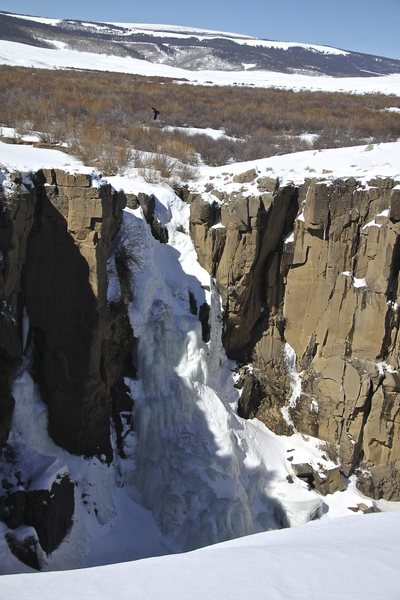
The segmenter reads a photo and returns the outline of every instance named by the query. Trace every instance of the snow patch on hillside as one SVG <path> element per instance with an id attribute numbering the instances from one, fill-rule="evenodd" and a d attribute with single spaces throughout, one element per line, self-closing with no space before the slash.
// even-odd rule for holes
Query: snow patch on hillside
<path id="1" fill-rule="evenodd" d="M 238 85 L 253 86 L 263 88 L 275 87 L 282 89 L 356 93 L 378 93 L 400 95 L 400 74 L 387 75 L 378 77 L 356 77 L 338 78 L 326 76 L 315 76 L 256 70 L 230 71 L 218 71 L 212 70 L 192 71 L 185 69 L 128 57 L 113 56 L 61 48 L 55 49 L 30 46 L 15 42 L 0 40 L 0 64 L 49 69 L 59 68 L 64 69 L 72 68 L 115 72 L 151 76 L 168 77 L 176 80 L 180 79 L 193 84 L 227 86 Z"/>

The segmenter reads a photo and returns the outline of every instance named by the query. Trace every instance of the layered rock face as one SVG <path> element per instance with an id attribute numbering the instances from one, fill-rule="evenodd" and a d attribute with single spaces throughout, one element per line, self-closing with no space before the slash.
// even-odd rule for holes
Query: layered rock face
<path id="1" fill-rule="evenodd" d="M 398 278 L 400 267 L 400 190 L 392 180 L 376 180 L 363 187 L 354 180 L 330 182 L 309 181 L 298 188 L 291 186 L 265 192 L 256 197 L 239 196 L 216 198 L 215 203 L 207 203 L 194 195 L 191 205 L 191 232 L 202 264 L 216 278 L 225 308 L 224 344 L 228 355 L 242 362 L 242 395 L 239 410 L 244 417 L 256 416 L 278 433 L 290 433 L 294 425 L 300 432 L 326 440 L 327 446 L 337 444 L 342 472 L 347 476 L 359 472 L 359 486 L 375 498 L 400 499 L 400 408 L 399 345 Z M 301 379 L 301 393 L 294 395 L 294 380 Z"/>
<path id="2" fill-rule="evenodd" d="M 12 395 L 12 381 L 25 368 L 38 385 L 41 397 L 48 407 L 48 432 L 57 445 L 75 454 L 111 461 L 113 454 L 111 443 L 113 429 L 119 443 L 124 424 L 121 411 L 131 411 L 131 403 L 123 379 L 132 369 L 133 336 L 123 295 L 118 301 L 107 302 L 108 279 L 107 264 L 116 241 L 126 200 L 123 194 L 117 193 L 108 185 L 92 185 L 91 176 L 43 170 L 24 180 L 18 173 L 3 182 L 3 193 L 0 198 L 0 462 L 2 475 L 0 493 L 0 518 L 10 529 L 7 539 L 11 551 L 23 561 L 35 568 L 41 567 L 42 557 L 56 549 L 71 526 L 74 509 L 74 484 L 65 468 L 55 477 L 41 476 L 55 460 L 23 445 L 25 441 L 10 437 L 15 399 Z M 34 476 L 19 465 L 29 465 L 31 451 Z"/>
<path id="3" fill-rule="evenodd" d="M 49 433 L 56 443 L 73 453 L 88 456 L 103 455 L 111 459 L 110 432 L 110 418 L 113 413 L 112 399 L 121 402 L 121 386 L 125 356 L 129 354 L 132 342 L 132 334 L 125 311 L 107 303 L 107 261 L 111 253 L 111 244 L 120 226 L 121 212 L 126 200 L 121 194 L 113 193 L 110 186 L 92 187 L 89 176 L 43 171 L 35 175 L 36 199 L 35 219 L 28 240 L 28 252 L 23 275 L 23 296 L 29 318 L 31 342 L 33 349 L 33 373 L 39 384 L 41 394 L 49 409 Z"/>

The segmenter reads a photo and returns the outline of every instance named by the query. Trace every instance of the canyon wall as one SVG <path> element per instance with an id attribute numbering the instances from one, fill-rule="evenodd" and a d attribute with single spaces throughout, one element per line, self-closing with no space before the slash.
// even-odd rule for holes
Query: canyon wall
<path id="1" fill-rule="evenodd" d="M 400 186 L 390 179 L 375 180 L 364 186 L 352 179 L 329 182 L 310 179 L 303 184 L 282 186 L 275 180 L 249 173 L 237 178 L 243 189 L 232 194 L 216 188 L 207 196 L 180 190 L 190 207 L 190 232 L 201 263 L 215 279 L 223 302 L 223 342 L 227 355 L 238 362 L 240 397 L 238 412 L 244 418 L 257 417 L 278 434 L 288 435 L 295 430 L 324 440 L 326 454 L 335 459 L 343 476 L 357 475 L 358 486 L 372 497 L 400 500 L 399 354 Z M 123 378 L 135 375 L 135 341 L 126 310 L 133 294 L 128 262 L 120 235 L 122 210 L 126 202 L 135 209 L 140 205 L 154 237 L 166 243 L 169 233 L 155 218 L 156 198 L 139 194 L 126 196 L 84 174 L 73 175 L 53 170 L 41 170 L 27 179 L 18 172 L 3 178 L 0 200 L 0 454 L 1 471 L 0 518 L 9 528 L 7 541 L 12 552 L 27 564 L 40 569 L 43 554 L 54 552 L 70 529 L 74 513 L 75 483 L 63 465 L 55 464 L 46 486 L 38 487 L 31 475 L 15 468 L 24 460 L 27 449 L 13 439 L 14 385 L 23 372 L 29 373 L 47 407 L 49 435 L 57 445 L 75 455 L 98 458 L 108 464 L 118 452 L 124 457 L 122 440 L 132 406 Z M 318 484 L 325 494 L 343 488 L 338 472 Z M 121 292 L 109 298 L 110 268 L 115 270 Z M 204 342 L 209 339 L 208 307 L 204 305 L 202 321 Z M 307 480 L 315 476 L 302 465 L 293 465 Z M 245 186 L 257 184 L 259 193 L 248 193 Z M 38 457 L 48 470 L 49 456 Z"/>
<path id="2" fill-rule="evenodd" d="M 224 345 L 228 356 L 239 361 L 242 392 L 238 413 L 247 418 L 256 416 L 278 434 L 289 434 L 293 429 L 326 440 L 326 451 L 337 457 L 342 473 L 347 477 L 357 472 L 359 488 L 375 498 L 400 499 L 400 409 L 398 276 L 400 267 L 400 188 L 390 179 L 374 180 L 363 186 L 353 179 L 330 182 L 310 180 L 298 187 L 291 185 L 280 188 L 277 182 L 261 177 L 258 181 L 259 194 L 246 194 L 246 188 L 229 196 L 221 190 L 212 190 L 216 201 L 206 201 L 194 192 L 187 197 L 191 207 L 191 233 L 201 263 L 216 280 L 224 305 Z M 301 393 L 294 393 L 294 378 L 301 381 Z"/>
<path id="3" fill-rule="evenodd" d="M 16 533 L 10 534 L 9 548 L 24 562 L 38 568 L 40 552 L 52 552 L 60 543 L 71 525 L 74 508 L 74 485 L 65 469 L 53 468 L 55 475 L 50 478 L 43 476 L 53 459 L 23 446 L 24 440 L 14 439 L 12 418 L 15 400 L 12 393 L 13 382 L 26 371 L 39 388 L 41 399 L 47 404 L 48 432 L 57 445 L 71 453 L 110 462 L 115 451 L 123 453 L 121 440 L 124 424 L 120 412 L 131 411 L 131 401 L 122 378 L 133 371 L 133 336 L 123 295 L 118 301 L 108 302 L 108 262 L 117 239 L 126 198 L 108 185 L 99 185 L 88 175 L 75 175 L 53 170 L 42 170 L 27 178 L 16 172 L 3 180 L 0 211 L 0 459 L 2 490 L 0 494 L 0 518 Z M 18 536 L 19 527 L 33 527 L 36 532 L 21 540 Z M 14 465 L 27 464 L 32 459 L 32 466 L 27 471 Z M 36 483 L 45 479 L 49 485 Z M 111 447 L 114 438 L 118 447 Z"/>

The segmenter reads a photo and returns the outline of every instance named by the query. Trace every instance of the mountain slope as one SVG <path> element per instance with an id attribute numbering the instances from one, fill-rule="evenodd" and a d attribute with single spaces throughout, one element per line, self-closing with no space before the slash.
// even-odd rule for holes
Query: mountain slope
<path id="1" fill-rule="evenodd" d="M 336 77 L 367 77 L 400 73 L 400 61 L 356 52 L 352 52 L 326 46 L 289 42 L 270 41 L 242 35 L 198 29 L 159 25 L 87 22 L 75 20 L 59 20 L 0 13 L 0 39 L 45 48 L 65 48 L 124 57 L 130 57 L 190 70 L 221 70 L 226 71 L 257 70 L 318 75 L 328 75 Z"/>

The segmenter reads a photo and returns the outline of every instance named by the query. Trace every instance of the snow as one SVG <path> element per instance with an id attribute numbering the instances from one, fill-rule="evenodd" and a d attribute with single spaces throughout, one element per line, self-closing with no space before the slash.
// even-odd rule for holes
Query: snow
<path id="1" fill-rule="evenodd" d="M 356 288 L 362 288 L 367 287 L 367 283 L 365 279 L 366 278 L 359 278 L 353 277 L 353 286 Z"/>
<path id="2" fill-rule="evenodd" d="M 191 34 L 206 35 L 204 34 L 215 36 L 221 37 L 221 36 L 236 40 L 239 39 L 255 39 L 245 35 L 213 30 L 166 24 L 153 24 L 113 22 L 108 22 L 105 24 L 113 25 L 127 29 L 131 33 L 137 32 L 140 33 L 150 33 L 154 32 L 160 35 L 164 33 L 166 37 L 187 37 L 187 33 Z"/>
<path id="3" fill-rule="evenodd" d="M 340 598 L 355 600 L 375 600 L 379 598 L 398 600 L 400 585 L 400 572 L 398 558 L 398 541 L 400 534 L 400 519 L 397 513 L 385 513 L 350 517 L 328 521 L 313 522 L 299 528 L 268 532 L 228 542 L 188 553 L 75 571 L 5 576 L 0 579 L 0 596 L 17 600 L 52 600 L 56 597 L 62 600 L 108 600 L 113 597 L 123 600 L 187 600 L 189 593 L 191 600 L 217 598 L 221 600 L 264 598 L 271 600 L 336 600 Z"/>
<path id="4" fill-rule="evenodd" d="M 40 142 L 40 135 L 34 132 L 27 134 L 19 134 L 15 129 L 10 127 L 0 126 L 0 137 L 12 138 L 13 139 L 18 139 L 25 142 Z"/>
<path id="5" fill-rule="evenodd" d="M 193 84 L 226 86 L 235 85 L 249 85 L 263 88 L 274 87 L 284 89 L 360 93 L 378 93 L 400 95 L 400 74 L 375 77 L 359 77 L 337 78 L 326 76 L 314 76 L 250 70 L 236 71 L 192 71 L 129 57 L 120 57 L 60 48 L 54 49 L 29 46 L 16 42 L 0 40 L 0 64 L 50 69 L 61 68 L 70 68 L 117 72 L 151 76 L 158 76 L 184 80 Z"/>
<path id="6" fill-rule="evenodd" d="M 128 479 L 133 466 L 115 463 L 109 466 L 96 458 L 88 459 L 72 455 L 55 445 L 47 433 L 47 409 L 40 397 L 39 390 L 26 370 L 22 369 L 16 377 L 13 388 L 13 396 L 16 401 L 11 434 L 8 441 L 22 456 L 19 466 L 24 476 L 28 476 L 31 482 L 30 489 L 49 489 L 58 476 L 68 474 L 76 482 L 74 524 L 64 543 L 45 560 L 44 569 L 61 569 L 95 565 L 169 553 L 170 549 L 155 523 L 154 518 L 135 498 L 135 491 Z M 0 540 L 0 555 L 5 558 L 0 564 L 0 574 L 14 571 L 14 566 L 10 562 L 10 554 L 4 542 Z M 125 476 L 119 475 L 125 471 Z"/>
<path id="7" fill-rule="evenodd" d="M 62 20 L 56 19 L 47 18 L 32 16 L 24 15 L 20 15 L 12 13 L 3 13 L 6 15 L 12 17 L 30 21 L 48 25 L 54 25 L 52 26 L 58 25 L 61 21 Z"/>
<path id="8" fill-rule="evenodd" d="M 284 244 L 288 244 L 294 242 L 294 233 L 293 231 L 287 235 L 284 240 Z"/>
<path id="9" fill-rule="evenodd" d="M 209 229 L 225 229 L 225 227 L 222 223 L 218 223 L 214 225 Z"/>
<path id="10" fill-rule="evenodd" d="M 362 229 L 363 230 L 369 229 L 371 227 L 375 227 L 379 228 L 383 225 L 378 223 L 377 223 L 375 219 L 374 219 L 370 221 L 363 226 Z M 383 216 L 387 216 L 385 215 L 380 215 Z M 378 214 L 377 216 L 379 216 Z"/>
<path id="11" fill-rule="evenodd" d="M 347 277 L 351 277 L 352 279 L 352 285 L 356 288 L 363 288 L 368 287 L 368 285 L 365 278 L 357 278 L 353 276 L 351 272 L 347 271 L 340 273 L 343 275 Z"/>
<path id="12" fill-rule="evenodd" d="M 285 363 L 289 379 L 291 390 L 291 394 L 288 400 L 287 406 L 282 407 L 281 410 L 283 416 L 287 424 L 293 427 L 293 422 L 290 415 L 289 408 L 295 408 L 301 394 L 301 374 L 296 369 L 297 356 L 293 348 L 286 342 L 284 345 L 284 363 Z M 289 241 L 291 240 L 291 236 L 289 234 Z M 284 242 L 288 244 L 287 239 Z M 294 232 L 293 235 L 293 240 L 294 238 Z"/>
<path id="13" fill-rule="evenodd" d="M 395 113 L 400 113 L 400 107 L 387 107 L 381 110 Z"/>
<path id="14" fill-rule="evenodd" d="M 235 42 L 242 45 L 246 45 L 255 47 L 272 48 L 281 49 L 286 51 L 292 48 L 298 47 L 320 53 L 330 55 L 342 55 L 346 56 L 350 53 L 337 48 L 327 46 L 293 42 L 266 40 L 256 38 L 252 39 L 243 39 L 245 40 L 235 39 Z"/>
<path id="15" fill-rule="evenodd" d="M 300 184 L 307 178 L 313 177 L 329 181 L 339 178 L 347 178 L 354 177 L 365 185 L 371 178 L 390 177 L 400 180 L 400 163 L 398 159 L 400 152 L 400 141 L 395 142 L 321 150 L 310 150 L 251 161 L 226 165 L 219 167 L 208 167 L 204 166 L 199 168 L 199 178 L 196 183 L 197 189 L 203 189 L 202 185 L 206 186 L 211 176 L 215 189 L 222 189 L 229 193 L 241 190 L 242 184 L 234 183 L 232 178 L 236 175 L 255 168 L 259 177 L 266 176 L 273 178 L 279 178 L 281 184 L 289 183 Z M 258 194 L 256 179 L 253 184 L 246 184 L 246 192 Z"/>
<path id="16" fill-rule="evenodd" d="M 29 145 L 7 144 L 0 141 L 0 164 L 6 166 L 9 170 L 32 171 L 36 171 L 42 168 L 54 168 L 63 169 L 69 172 L 82 172 L 91 173 L 92 169 L 85 167 L 82 162 L 78 159 L 61 151 L 45 149 L 35 148 Z"/>
<path id="17" fill-rule="evenodd" d="M 300 140 L 305 142 L 311 145 L 313 145 L 315 141 L 319 139 L 320 135 L 315 133 L 304 133 L 297 136 Z"/>
<path id="18" fill-rule="evenodd" d="M 387 218 L 389 217 L 390 209 L 386 209 L 377 214 L 377 217 L 382 217 Z"/>
<path id="19" fill-rule="evenodd" d="M 231 136 L 226 135 L 224 131 L 219 129 L 207 128 L 185 127 L 174 127 L 164 127 L 163 130 L 166 131 L 178 131 L 190 136 L 201 135 L 206 135 L 211 138 L 215 140 L 221 139 L 225 139 L 235 141 L 240 141 L 240 138 L 236 138 Z"/>

